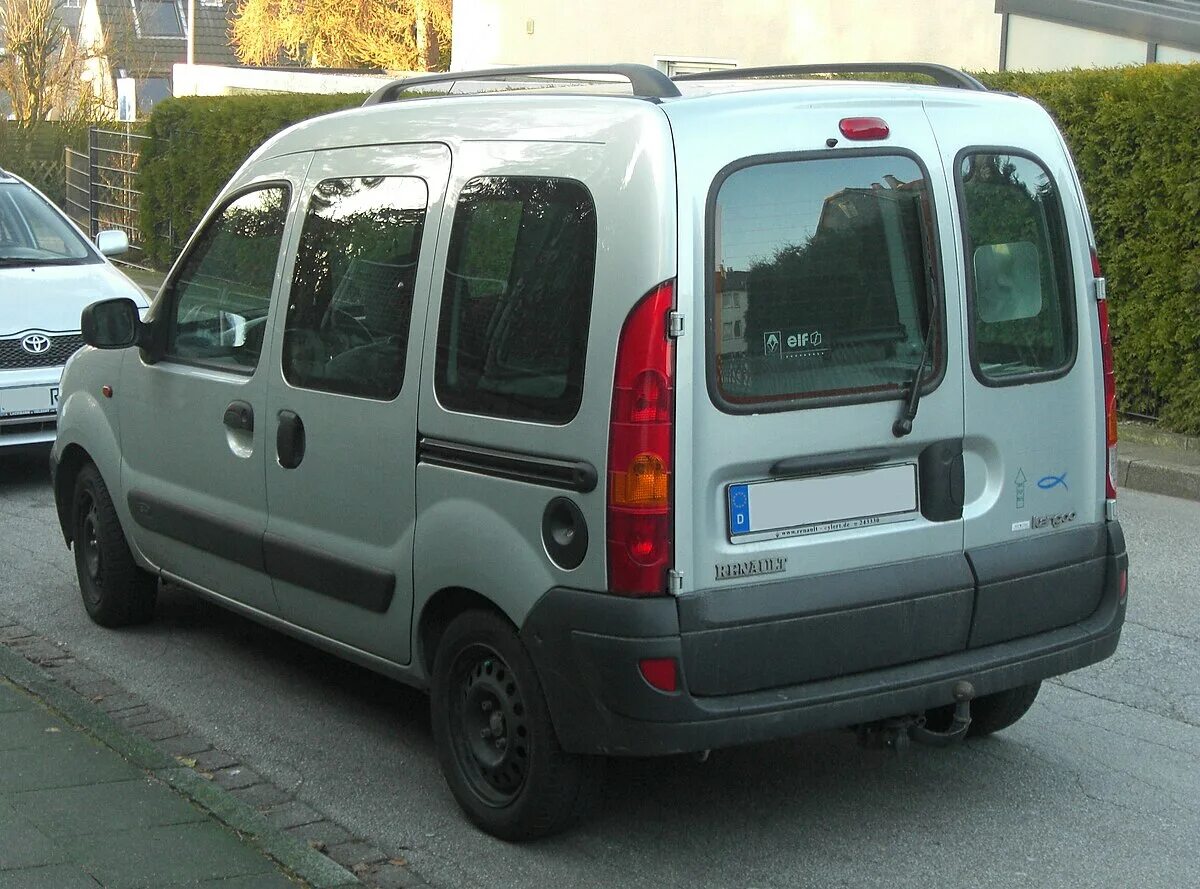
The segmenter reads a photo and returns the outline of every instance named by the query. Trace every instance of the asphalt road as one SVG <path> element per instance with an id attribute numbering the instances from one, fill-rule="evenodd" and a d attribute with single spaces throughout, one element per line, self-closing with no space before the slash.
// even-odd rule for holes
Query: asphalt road
<path id="1" fill-rule="evenodd" d="M 687 759 L 623 761 L 610 765 L 604 801 L 594 819 L 567 835 L 534 845 L 510 846 L 481 835 L 462 820 L 438 773 L 424 696 L 174 591 L 161 596 L 157 622 L 132 631 L 108 632 L 89 623 L 79 601 L 72 563 L 59 535 L 46 476 L 45 452 L 0 459 L 0 608 L 41 634 L 63 641 L 87 662 L 385 850 L 404 857 L 437 887 L 561 887 L 1034 886 L 1195 886 L 1200 878 L 1200 503 L 1123 491 L 1120 508 L 1132 559 L 1130 616 L 1119 649 L 1111 660 L 1047 684 L 1029 716 L 1002 735 L 947 750 L 917 748 L 903 758 L 860 749 L 848 733 L 821 733 L 790 742 L 715 753 L 706 764 Z"/>

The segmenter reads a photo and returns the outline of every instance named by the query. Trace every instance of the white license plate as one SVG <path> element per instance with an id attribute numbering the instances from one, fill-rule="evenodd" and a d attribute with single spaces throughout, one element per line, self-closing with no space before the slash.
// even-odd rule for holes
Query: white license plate
<path id="1" fill-rule="evenodd" d="M 59 387 L 38 386 L 18 388 L 0 389 L 0 417 L 53 413 L 56 410 L 59 398 Z"/>
<path id="2" fill-rule="evenodd" d="M 861 527 L 912 518 L 918 506 L 916 464 L 897 464 L 859 471 L 754 483 L 730 485 L 727 490 L 730 538 L 735 542 L 778 538 Z"/>

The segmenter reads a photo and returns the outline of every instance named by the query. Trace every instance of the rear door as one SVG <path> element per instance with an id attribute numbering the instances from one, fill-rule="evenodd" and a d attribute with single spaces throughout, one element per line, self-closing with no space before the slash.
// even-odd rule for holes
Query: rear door
<path id="1" fill-rule="evenodd" d="M 330 150 L 315 154 L 304 192 L 297 246 L 287 273 L 290 284 L 285 311 L 279 313 L 268 391 L 267 433 L 271 451 L 265 474 L 269 518 L 263 549 L 282 615 L 293 623 L 399 664 L 410 660 L 418 384 L 433 253 L 450 164 L 450 149 L 438 143 Z"/>
<path id="2" fill-rule="evenodd" d="M 681 297 L 702 320 L 680 342 L 680 364 L 690 361 L 692 392 L 680 394 L 676 564 L 683 575 L 680 608 L 688 686 L 696 694 L 726 694 L 804 681 L 946 653 L 966 646 L 974 590 L 962 551 L 960 451 L 964 434 L 960 290 L 957 269 L 950 197 L 931 129 L 919 102 L 886 105 L 887 138 L 856 142 L 840 135 L 846 103 L 797 107 L 764 97 L 761 117 L 744 113 L 730 120 L 682 113 L 674 120 L 680 163 L 681 216 L 704 233 L 681 260 Z M 921 366 L 922 394 L 910 435 L 893 429 Z M 740 138 L 715 143 L 703 131 L 736 126 Z M 741 635 L 704 633 L 743 623 Z"/>
<path id="3" fill-rule="evenodd" d="M 962 336 L 969 348 L 964 370 L 966 441 L 965 546 L 979 579 L 979 596 L 971 645 L 983 645 L 1075 622 L 1089 615 L 1099 602 L 1103 554 L 1104 438 L 1098 350 L 1099 338 L 1087 229 L 1069 160 L 1048 115 L 1032 102 L 997 97 L 986 104 L 947 102 L 929 108 L 944 163 L 956 191 L 953 227 L 961 245 L 956 255 L 966 284 L 967 308 Z M 1041 582 L 1008 583 L 1015 576 L 1041 577 Z"/>

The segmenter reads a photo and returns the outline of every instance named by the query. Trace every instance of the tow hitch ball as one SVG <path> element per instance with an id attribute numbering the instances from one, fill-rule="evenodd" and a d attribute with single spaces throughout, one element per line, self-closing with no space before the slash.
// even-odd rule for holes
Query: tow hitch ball
<path id="1" fill-rule="evenodd" d="M 960 741 L 965 737 L 971 721 L 970 704 L 976 693 L 972 684 L 965 680 L 955 683 L 952 693 L 955 701 L 953 718 L 948 728 L 943 731 L 934 730 L 927 727 L 925 714 L 897 717 L 857 726 L 857 733 L 860 743 L 871 749 L 887 749 L 897 753 L 905 751 L 913 741 L 932 746 L 947 746 Z"/>

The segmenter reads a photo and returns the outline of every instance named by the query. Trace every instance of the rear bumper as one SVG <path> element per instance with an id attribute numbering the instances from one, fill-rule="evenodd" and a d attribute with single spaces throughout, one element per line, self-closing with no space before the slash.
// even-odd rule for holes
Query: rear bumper
<path id="1" fill-rule="evenodd" d="M 1086 617 L 1064 626 L 998 642 L 963 646 L 951 653 L 789 685 L 731 694 L 699 695 L 690 691 L 687 661 L 688 631 L 681 630 L 679 601 L 672 598 L 638 600 L 566 589 L 552 590 L 537 604 L 522 629 L 522 636 L 536 664 L 561 743 L 570 752 L 616 755 L 650 755 L 680 753 L 788 737 L 814 730 L 842 727 L 951 704 L 954 683 L 966 679 L 979 696 L 1046 679 L 1103 660 L 1116 649 L 1126 607 L 1119 580 L 1128 563 L 1121 527 L 1113 522 L 1106 527 L 1107 546 L 1099 591 L 1081 590 L 1081 597 L 1097 603 Z M 638 672 L 640 658 L 673 657 L 681 666 L 680 691 L 670 695 L 652 688 Z M 1046 572 L 1031 573 L 1024 579 L 1010 574 L 1004 582 L 1020 604 L 1022 590 L 1044 587 Z M 740 649 L 741 626 L 728 626 L 709 639 L 708 651 L 720 649 L 720 636 L 727 634 L 732 649 Z M 1028 617 L 1014 608 L 1013 628 L 1023 628 Z M 985 608 L 990 633 L 995 633 L 998 617 Z"/>

